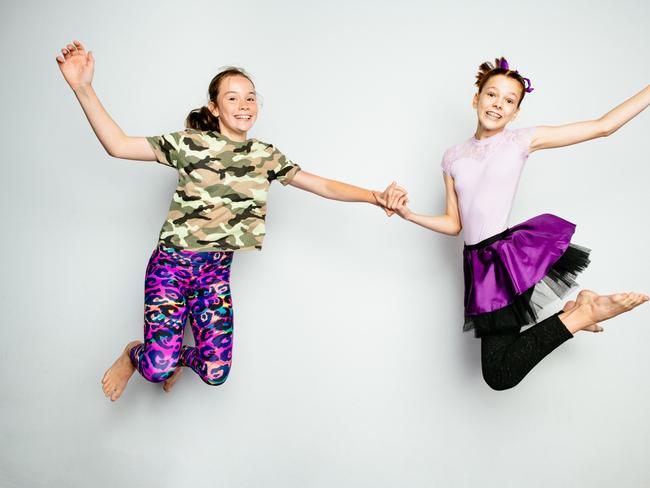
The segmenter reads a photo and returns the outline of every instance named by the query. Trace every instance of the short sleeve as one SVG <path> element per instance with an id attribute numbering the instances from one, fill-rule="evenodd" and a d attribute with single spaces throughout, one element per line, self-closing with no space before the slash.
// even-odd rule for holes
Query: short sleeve
<path id="1" fill-rule="evenodd" d="M 181 148 L 181 141 L 186 132 L 181 131 L 158 136 L 146 137 L 154 152 L 157 161 L 160 163 L 177 169 L 183 166 L 181 163 L 184 157 L 184 152 Z"/>
<path id="2" fill-rule="evenodd" d="M 441 163 L 442 171 L 449 176 L 452 176 L 451 171 L 453 159 L 452 158 L 451 152 L 448 148 L 443 155 L 442 161 Z"/>
<path id="3" fill-rule="evenodd" d="M 530 148 L 536 128 L 537 127 L 531 127 L 527 128 L 524 128 L 513 130 L 514 140 L 517 145 L 521 150 L 523 155 L 526 157 L 530 154 Z"/>
<path id="4" fill-rule="evenodd" d="M 297 173 L 301 170 L 300 166 L 287 159 L 285 155 L 275 148 L 273 148 L 272 161 L 268 174 L 268 181 L 271 182 L 275 180 L 279 181 L 283 185 L 285 186 L 289 184 Z"/>

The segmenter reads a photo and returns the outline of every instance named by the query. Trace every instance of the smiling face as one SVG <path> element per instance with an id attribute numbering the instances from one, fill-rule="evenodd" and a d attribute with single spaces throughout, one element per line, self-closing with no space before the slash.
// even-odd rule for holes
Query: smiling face
<path id="1" fill-rule="evenodd" d="M 522 85 L 516 80 L 511 77 L 500 74 L 490 77 L 484 85 L 481 91 L 474 96 L 473 102 L 473 106 L 477 113 L 479 126 L 477 131 L 477 135 L 488 136 L 493 135 L 502 131 L 508 123 L 515 119 L 519 111 L 519 104 L 522 93 Z"/>
<path id="2" fill-rule="evenodd" d="M 227 77 L 220 81 L 216 101 L 210 101 L 208 107 L 212 114 L 219 118 L 220 132 L 225 136 L 236 141 L 246 141 L 247 133 L 254 124 L 258 110 L 255 88 L 251 81 L 244 76 L 238 75 L 227 76 Z"/>

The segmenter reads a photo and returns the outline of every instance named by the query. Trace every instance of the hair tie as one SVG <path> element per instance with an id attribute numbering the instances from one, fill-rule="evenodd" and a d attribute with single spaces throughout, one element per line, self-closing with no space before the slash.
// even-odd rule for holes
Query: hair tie
<path id="1" fill-rule="evenodd" d="M 531 93 L 534 89 L 532 86 L 530 79 L 524 77 L 523 79 L 526 83 L 526 85 L 527 85 L 525 89 L 526 93 Z"/>
<path id="2" fill-rule="evenodd" d="M 505 58 L 501 58 L 499 62 L 499 68 L 509 70 L 509 65 L 506 59 Z"/>

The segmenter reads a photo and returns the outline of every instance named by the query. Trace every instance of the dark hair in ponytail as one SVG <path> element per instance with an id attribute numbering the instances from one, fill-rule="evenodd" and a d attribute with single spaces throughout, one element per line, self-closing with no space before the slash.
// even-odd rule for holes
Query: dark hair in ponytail
<path id="1" fill-rule="evenodd" d="M 185 122 L 185 127 L 199 130 L 220 132 L 219 119 L 213 115 L 207 106 L 205 106 L 192 110 L 187 116 Z M 243 76 L 253 83 L 250 75 L 240 68 L 234 67 L 226 67 L 215 76 L 211 81 L 209 85 L 208 92 L 209 101 L 217 105 L 217 97 L 219 93 L 220 86 L 222 81 L 231 76 Z"/>
<path id="2" fill-rule="evenodd" d="M 507 62 L 503 56 L 499 58 L 495 58 L 494 64 L 487 62 L 482 63 L 476 76 L 476 80 L 475 84 L 478 88 L 478 93 L 481 93 L 484 86 L 491 77 L 498 75 L 502 75 L 513 78 L 521 84 L 521 94 L 517 105 L 520 106 L 527 91 L 527 86 L 524 78 L 520 75 L 518 71 L 509 69 Z"/>

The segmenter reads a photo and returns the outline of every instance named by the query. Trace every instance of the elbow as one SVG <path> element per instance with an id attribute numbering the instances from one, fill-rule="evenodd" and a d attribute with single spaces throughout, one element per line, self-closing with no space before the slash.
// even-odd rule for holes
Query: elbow
<path id="1" fill-rule="evenodd" d="M 456 222 L 449 228 L 448 235 L 453 236 L 457 236 L 461 233 L 462 227 L 461 223 L 460 222 Z"/>
<path id="2" fill-rule="evenodd" d="M 612 123 L 604 119 L 599 120 L 598 134 L 597 132 L 598 137 L 607 137 L 614 133 L 619 127 Z"/>
<path id="3" fill-rule="evenodd" d="M 120 146 L 115 144 L 107 145 L 102 144 L 107 154 L 112 157 L 117 158 L 124 158 L 124 151 L 120 151 Z"/>

